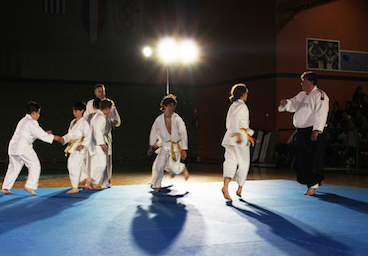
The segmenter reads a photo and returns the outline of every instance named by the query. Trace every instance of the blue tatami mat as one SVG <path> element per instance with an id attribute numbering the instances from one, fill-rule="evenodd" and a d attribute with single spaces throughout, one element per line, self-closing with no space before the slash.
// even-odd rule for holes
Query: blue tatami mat
<path id="1" fill-rule="evenodd" d="M 305 187 L 294 181 L 282 180 L 263 180 L 261 181 L 246 181 L 242 199 L 236 198 L 235 191 L 237 187 L 235 182 L 230 182 L 230 192 L 235 202 L 227 205 L 221 192 L 222 183 L 181 183 L 170 186 L 157 195 L 152 195 L 149 185 L 117 186 L 101 191 L 82 191 L 78 194 L 68 196 L 65 192 L 70 188 L 53 188 L 37 189 L 38 196 L 31 196 L 23 190 L 13 190 L 14 195 L 0 195 L 0 255 L 198 255 L 347 255 L 368 255 L 368 189 L 330 185 L 324 185 L 318 189 L 315 196 L 304 196 Z"/>

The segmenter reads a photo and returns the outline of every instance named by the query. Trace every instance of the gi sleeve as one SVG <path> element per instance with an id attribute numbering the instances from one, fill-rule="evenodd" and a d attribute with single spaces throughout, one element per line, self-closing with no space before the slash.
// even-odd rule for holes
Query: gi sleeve
<path id="1" fill-rule="evenodd" d="M 52 144 L 53 140 L 54 140 L 54 136 L 53 134 L 49 134 L 40 127 L 38 122 L 35 120 L 31 122 L 30 123 L 30 129 L 32 136 L 47 143 Z"/>
<path id="2" fill-rule="evenodd" d="M 326 124 L 329 110 L 329 99 L 328 97 L 325 93 L 321 91 L 321 94 L 316 94 L 315 99 L 315 107 L 314 111 L 315 117 L 315 121 L 313 127 L 313 131 L 317 130 L 318 131 L 323 132 L 324 128 Z"/>

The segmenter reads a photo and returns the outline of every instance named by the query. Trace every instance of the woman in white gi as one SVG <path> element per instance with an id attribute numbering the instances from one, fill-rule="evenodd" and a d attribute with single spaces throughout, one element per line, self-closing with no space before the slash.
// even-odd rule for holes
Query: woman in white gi
<path id="1" fill-rule="evenodd" d="M 53 135 L 51 131 L 44 131 L 39 125 L 38 120 L 40 116 L 40 105 L 35 102 L 29 102 L 27 106 L 27 114 L 18 123 L 14 133 L 10 141 L 8 149 L 9 159 L 9 164 L 3 183 L 1 192 L 4 194 L 13 194 L 10 190 L 13 186 L 24 164 L 28 169 L 28 175 L 24 190 L 35 196 L 37 194 L 33 191 L 38 188 L 38 183 L 41 170 L 40 162 L 36 153 L 33 148 L 33 142 L 38 139 L 51 144 L 54 140 L 59 141 L 61 136 Z"/>
<path id="2" fill-rule="evenodd" d="M 254 132 L 253 130 L 249 128 L 249 111 L 245 102 L 247 99 L 249 90 L 247 88 L 245 84 L 240 83 L 233 86 L 231 90 L 231 95 L 229 99 L 232 103 L 228 111 L 226 119 L 226 128 L 227 130 L 222 141 L 222 145 L 225 149 L 225 159 L 223 166 L 224 185 L 222 189 L 222 192 L 225 198 L 232 201 L 228 191 L 228 185 L 232 178 L 234 178 L 238 184 L 238 188 L 236 194 L 241 197 L 242 188 L 244 184 L 249 171 L 250 163 L 250 139 Z"/>
<path id="3" fill-rule="evenodd" d="M 152 126 L 150 134 L 150 146 L 148 151 L 148 155 L 152 154 L 157 141 L 161 138 L 162 141 L 160 150 L 153 166 L 153 178 L 152 186 L 155 193 L 160 191 L 164 170 L 168 171 L 173 175 L 177 175 L 183 173 L 186 180 L 189 178 L 189 173 L 185 165 L 181 160 L 185 160 L 187 156 L 186 150 L 188 149 L 188 143 L 186 127 L 182 118 L 174 112 L 177 103 L 176 96 L 170 94 L 165 96 L 161 102 L 161 109 L 164 113 L 157 117 Z"/>
<path id="4" fill-rule="evenodd" d="M 83 114 L 86 108 L 86 104 L 82 102 L 78 102 L 73 105 L 73 114 L 75 118 L 71 121 L 69 126 L 68 133 L 61 138 L 60 141 L 64 146 L 67 142 L 69 144 L 65 151 L 65 155 L 69 154 L 67 166 L 68 168 L 70 180 L 73 188 L 65 193 L 70 194 L 78 193 L 79 191 L 78 185 L 80 181 L 85 179 L 89 177 L 81 177 L 82 171 L 82 167 L 84 156 L 91 142 L 92 135 L 91 130 L 89 124 L 83 116 Z"/>

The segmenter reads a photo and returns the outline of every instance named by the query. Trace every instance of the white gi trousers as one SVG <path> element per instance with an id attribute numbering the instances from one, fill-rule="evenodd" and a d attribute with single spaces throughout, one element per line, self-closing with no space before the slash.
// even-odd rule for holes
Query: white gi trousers
<path id="1" fill-rule="evenodd" d="M 103 151 L 103 150 L 101 146 L 97 146 L 95 150 L 95 154 L 91 156 L 91 177 L 93 180 L 92 184 L 98 185 L 100 182 L 102 178 L 103 174 L 106 170 L 107 166 L 108 153 Z"/>
<path id="2" fill-rule="evenodd" d="M 34 190 L 38 188 L 38 183 L 40 175 L 41 170 L 41 166 L 37 155 L 35 151 L 30 147 L 24 154 L 18 155 L 9 155 L 9 163 L 8 167 L 3 183 L 2 188 L 10 190 L 12 188 L 24 165 L 28 168 L 28 174 L 26 183 L 24 187 L 30 188 Z"/>
<path id="3" fill-rule="evenodd" d="M 185 164 L 180 162 L 181 158 L 181 154 L 178 150 L 178 152 L 174 152 L 176 161 L 172 159 L 171 151 L 172 150 L 166 147 L 162 147 L 159 153 L 154 162 L 152 170 L 153 172 L 152 174 L 153 182 L 152 184 L 153 188 L 160 188 L 162 183 L 163 175 L 165 170 L 172 174 L 177 175 L 183 173 L 185 169 Z"/>
<path id="4" fill-rule="evenodd" d="M 68 160 L 67 166 L 69 173 L 70 180 L 73 188 L 78 187 L 80 180 L 86 179 L 83 177 L 82 179 L 81 175 L 82 171 L 83 160 L 85 156 L 85 149 L 80 150 L 82 151 L 76 151 L 73 153 L 69 155 Z"/>
<path id="5" fill-rule="evenodd" d="M 243 146 L 239 146 L 225 145 L 225 160 L 223 164 L 223 178 L 227 177 L 233 179 L 235 176 L 235 180 L 239 186 L 243 186 L 247 177 L 249 171 L 250 163 L 250 148 L 246 142 Z"/>

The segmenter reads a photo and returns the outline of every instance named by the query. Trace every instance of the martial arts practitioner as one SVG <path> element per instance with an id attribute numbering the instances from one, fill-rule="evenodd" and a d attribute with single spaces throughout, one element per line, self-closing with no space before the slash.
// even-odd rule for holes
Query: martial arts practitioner
<path id="1" fill-rule="evenodd" d="M 251 136 L 255 133 L 249 126 L 249 110 L 245 102 L 247 101 L 249 90 L 244 83 L 234 84 L 231 90 L 231 95 L 229 99 L 232 103 L 227 113 L 226 120 L 226 128 L 227 130 L 221 144 L 225 149 L 223 168 L 224 186 L 223 184 L 222 192 L 225 199 L 232 201 L 228 189 L 229 182 L 235 177 L 238 187 L 236 194 L 241 197 L 242 188 L 248 175 L 250 164 L 250 144 L 255 142 Z"/>
<path id="2" fill-rule="evenodd" d="M 65 150 L 65 155 L 69 154 L 67 166 L 68 168 L 70 180 L 73 188 L 65 193 L 70 194 L 79 193 L 78 185 L 80 181 L 85 179 L 89 177 L 82 171 L 83 161 L 87 150 L 90 145 L 92 137 L 91 130 L 89 124 L 83 116 L 86 106 L 84 102 L 78 102 L 73 105 L 73 114 L 75 118 L 71 121 L 69 126 L 68 133 L 61 138 L 60 141 L 64 146 L 67 142 L 69 144 Z"/>
<path id="3" fill-rule="evenodd" d="M 296 132 L 293 138 L 292 149 L 293 155 L 292 170 L 297 171 L 297 182 L 307 185 L 308 189 L 304 194 L 307 195 L 315 195 L 315 189 L 321 185 L 324 176 L 324 158 L 326 139 L 326 135 L 324 131 L 329 110 L 329 99 L 326 93 L 317 87 L 317 75 L 313 72 L 304 72 L 301 76 L 302 83 L 301 84 L 303 90 L 291 99 L 282 99 L 278 108 L 279 112 L 287 111 L 294 112 L 293 120 L 293 124 L 296 128 Z"/>
<path id="4" fill-rule="evenodd" d="M 160 190 L 164 172 L 165 169 L 172 174 L 170 175 L 177 175 L 183 173 L 186 181 L 189 177 L 189 173 L 185 165 L 181 160 L 185 160 L 187 156 L 188 143 L 186 126 L 183 120 L 178 114 L 174 112 L 177 105 L 176 96 L 170 94 L 165 96 L 161 102 L 161 109 L 164 113 L 158 116 L 153 123 L 150 134 L 150 144 L 148 152 L 148 156 L 153 153 L 154 147 L 159 139 L 162 138 L 161 147 L 152 169 L 157 174 L 153 174 L 153 182 L 152 186 L 154 189 L 154 193 L 159 192 Z"/>
<path id="5" fill-rule="evenodd" d="M 121 119 L 114 102 L 110 99 L 109 99 L 112 103 L 111 112 L 109 115 L 112 125 L 112 130 L 113 130 L 121 125 Z M 107 188 L 111 187 L 111 183 L 110 182 L 112 175 L 112 153 L 108 162 L 108 167 L 107 172 L 103 174 L 101 187 L 103 188 Z M 96 97 L 101 99 L 102 100 L 107 99 L 106 96 L 106 92 L 105 87 L 103 84 L 99 83 L 94 86 L 94 93 Z M 93 99 L 92 99 L 87 102 L 86 110 L 84 116 L 87 117 L 90 113 L 94 112 L 93 105 Z M 110 133 L 109 135 L 112 142 L 112 134 Z M 112 150 L 112 143 L 111 145 L 111 152 Z"/>
<path id="6" fill-rule="evenodd" d="M 108 159 L 110 159 L 111 151 L 111 144 L 112 142 L 108 134 L 111 132 L 111 121 L 108 117 L 111 111 L 112 104 L 111 101 L 105 99 L 100 102 L 100 108 L 96 112 L 92 119 L 90 124 L 92 132 L 92 144 L 90 148 L 91 164 L 91 177 L 86 179 L 86 186 L 87 188 L 99 190 L 104 188 L 97 187 L 102 178 L 104 172 L 106 172 L 106 168 L 108 168 Z"/>
<path id="7" fill-rule="evenodd" d="M 41 106 L 35 102 L 29 102 L 27 106 L 27 114 L 18 123 L 14 133 L 10 141 L 8 149 L 9 159 L 9 164 L 3 183 L 1 192 L 4 194 L 13 194 L 10 190 L 13 186 L 24 164 L 28 169 L 28 175 L 24 190 L 35 196 L 37 194 L 33 191 L 38 188 L 38 183 L 41 170 L 40 162 L 36 153 L 33 148 L 33 142 L 38 139 L 51 144 L 54 140 L 59 141 L 61 136 L 53 135 L 51 131 L 44 131 L 39 125 L 38 120 L 40 116 Z"/>

